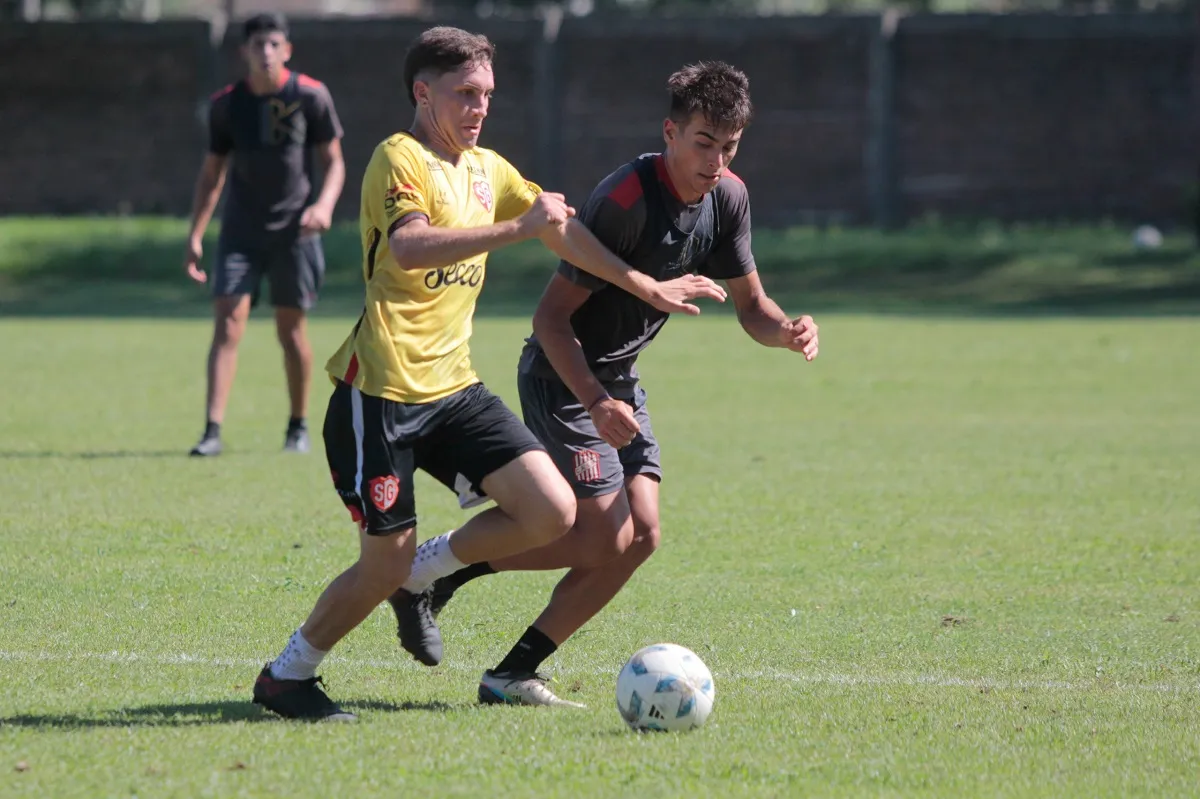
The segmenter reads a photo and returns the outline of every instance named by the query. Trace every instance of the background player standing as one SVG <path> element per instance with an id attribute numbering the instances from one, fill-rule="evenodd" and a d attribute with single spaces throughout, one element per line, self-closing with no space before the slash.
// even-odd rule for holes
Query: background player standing
<path id="1" fill-rule="evenodd" d="M 203 284 L 209 277 L 201 267 L 202 239 L 222 191 L 227 173 L 232 171 L 213 271 L 214 331 L 207 364 L 206 428 L 191 455 L 212 456 L 222 452 L 221 426 L 237 366 L 238 347 L 264 275 L 269 282 L 278 338 L 283 350 L 290 405 L 284 450 L 307 453 L 310 444 L 305 422 L 313 359 L 306 332 L 306 312 L 314 306 L 326 267 L 319 233 L 329 229 L 333 212 L 344 183 L 345 171 L 340 141 L 343 131 L 327 88 L 319 81 L 286 68 L 292 53 L 286 20 L 280 14 L 260 14 L 244 22 L 242 53 L 248 68 L 246 77 L 213 95 L 209 115 L 209 147 L 197 180 L 185 266 L 188 276 Z M 314 149 L 323 164 L 324 178 L 319 196 L 310 205 L 312 156 Z"/>

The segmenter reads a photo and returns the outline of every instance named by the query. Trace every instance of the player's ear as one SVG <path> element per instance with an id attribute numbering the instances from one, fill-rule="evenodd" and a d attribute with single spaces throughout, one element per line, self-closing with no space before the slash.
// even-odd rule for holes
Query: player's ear
<path id="1" fill-rule="evenodd" d="M 428 104 L 429 87 L 428 83 L 416 78 L 413 82 L 413 95 L 416 101 L 416 105 L 420 107 Z"/>
<path id="2" fill-rule="evenodd" d="M 281 55 L 282 55 L 282 63 L 285 64 L 289 62 L 292 56 L 293 50 L 293 45 L 289 40 L 284 42 Z"/>
<path id="3" fill-rule="evenodd" d="M 668 117 L 664 120 L 663 127 L 663 133 L 664 141 L 668 144 L 674 141 L 674 140 L 678 134 L 678 128 L 675 122 Z"/>

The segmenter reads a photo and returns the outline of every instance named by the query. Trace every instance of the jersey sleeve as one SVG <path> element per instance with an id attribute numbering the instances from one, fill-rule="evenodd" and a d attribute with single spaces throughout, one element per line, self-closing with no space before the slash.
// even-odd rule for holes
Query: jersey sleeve
<path id="1" fill-rule="evenodd" d="M 729 187 L 722 198 L 719 208 L 720 239 L 706 261 L 703 274 L 713 279 L 726 280 L 744 276 L 756 270 L 756 266 L 751 247 L 751 227 L 748 192 L 744 184 L 736 178 L 727 178 Z"/>
<path id="2" fill-rule="evenodd" d="M 495 220 L 499 222 L 518 218 L 530 208 L 542 190 L 538 185 L 525 179 L 516 168 L 497 154 L 496 159 L 494 182 L 497 195 L 496 204 Z"/>
<path id="3" fill-rule="evenodd" d="M 637 203 L 627 208 L 611 197 L 602 187 L 593 193 L 580 213 L 579 219 L 596 237 L 603 245 L 620 258 L 627 261 L 636 247 L 645 223 L 645 203 Z M 596 291 L 608 285 L 606 281 L 581 269 L 565 260 L 559 263 L 558 274 L 575 284 Z"/>
<path id="4" fill-rule="evenodd" d="M 377 148 L 364 174 L 362 196 L 362 214 L 366 216 L 372 226 L 390 235 L 406 218 L 416 214 L 430 217 L 425 166 L 409 151 L 403 147 L 389 146 L 385 143 Z"/>
<path id="5" fill-rule="evenodd" d="M 212 154 L 224 156 L 229 154 L 234 148 L 234 144 L 230 112 L 231 110 L 230 91 L 226 90 L 210 101 L 208 116 L 208 134 L 209 140 L 208 149 Z"/>
<path id="6" fill-rule="evenodd" d="M 327 143 L 343 137 L 343 130 L 331 95 L 324 83 L 309 79 L 308 86 L 311 92 L 308 112 L 306 144 L 310 146 Z"/>

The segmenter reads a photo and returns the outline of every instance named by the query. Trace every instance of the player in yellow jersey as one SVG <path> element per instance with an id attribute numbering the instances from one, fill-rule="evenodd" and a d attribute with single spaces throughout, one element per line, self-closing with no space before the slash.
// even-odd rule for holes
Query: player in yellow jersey
<path id="1" fill-rule="evenodd" d="M 253 689 L 254 701 L 288 718 L 351 720 L 319 687 L 316 669 L 327 652 L 395 591 L 397 601 L 419 596 L 434 580 L 464 567 L 518 553 L 553 541 L 573 526 L 576 507 L 573 492 L 534 435 L 477 377 L 468 359 L 472 318 L 489 250 L 537 237 L 559 256 L 667 312 L 699 313 L 689 300 L 705 297 L 723 301 L 725 291 L 708 278 L 692 275 L 660 283 L 617 259 L 575 216 L 562 195 L 542 192 L 499 155 L 476 145 L 493 90 L 493 46 L 485 37 L 448 27 L 436 27 L 418 37 L 405 58 L 405 83 L 416 114 L 410 131 L 392 136 L 377 147 L 363 177 L 360 216 L 366 287 L 365 310 L 327 368 L 335 384 L 322 433 L 335 487 L 360 529 L 360 559 L 331 583 L 278 658 L 263 669 Z M 479 513 L 458 529 L 415 546 L 414 470 L 421 467 L 457 493 L 464 508 L 490 497 L 498 506 Z"/>

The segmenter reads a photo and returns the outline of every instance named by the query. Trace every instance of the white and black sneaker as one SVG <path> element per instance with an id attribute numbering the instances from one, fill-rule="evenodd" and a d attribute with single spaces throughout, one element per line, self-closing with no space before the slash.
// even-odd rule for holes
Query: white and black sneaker
<path id="1" fill-rule="evenodd" d="M 190 451 L 190 456 L 199 457 L 212 457 L 220 455 L 223 449 L 221 439 L 217 436 L 204 436 Z"/>
<path id="2" fill-rule="evenodd" d="M 306 428 L 289 428 L 286 433 L 283 451 L 293 453 L 309 453 L 311 448 L 309 436 Z"/>
<path id="3" fill-rule="evenodd" d="M 559 698 L 548 687 L 549 678 L 542 674 L 530 672 L 495 672 L 489 669 L 482 676 L 478 690 L 478 696 L 480 704 L 498 704 L 583 708 L 587 705 Z"/>

